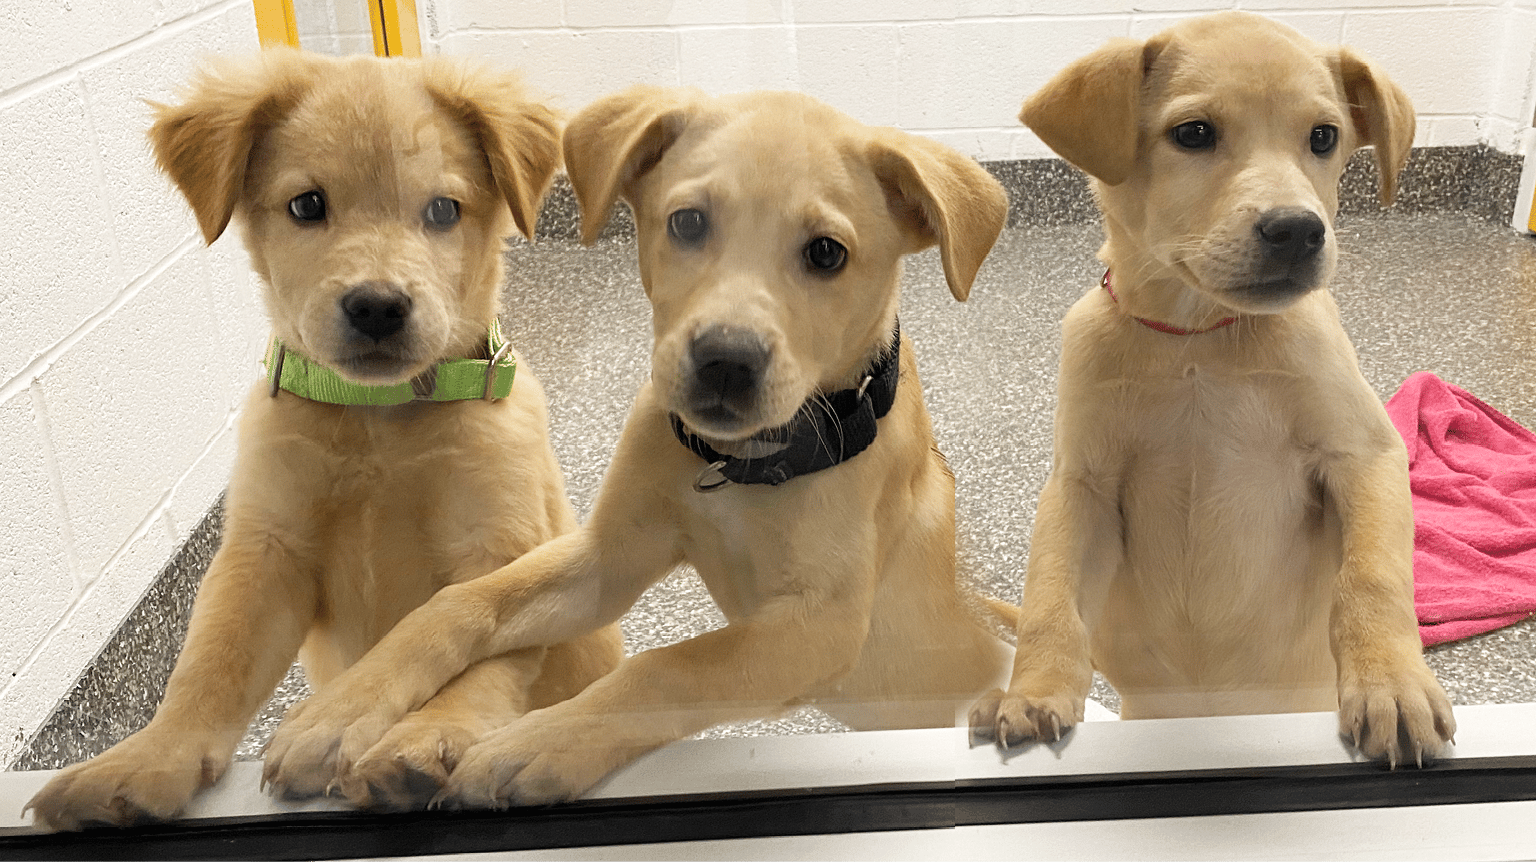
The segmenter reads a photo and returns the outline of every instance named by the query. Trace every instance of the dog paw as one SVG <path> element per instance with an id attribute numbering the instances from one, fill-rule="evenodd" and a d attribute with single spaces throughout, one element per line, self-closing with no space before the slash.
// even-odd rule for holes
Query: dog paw
<path id="1" fill-rule="evenodd" d="M 1456 727 L 1450 703 L 1439 683 L 1421 659 L 1416 657 L 1390 669 L 1367 669 L 1341 675 L 1339 695 L 1340 734 L 1368 759 L 1385 761 L 1391 769 L 1410 763 L 1420 767 L 1440 755 L 1446 742 L 1453 741 Z"/>
<path id="2" fill-rule="evenodd" d="M 1062 736 L 1084 718 L 1084 699 L 1057 694 L 1040 696 L 1030 696 L 994 689 L 979 699 L 968 714 L 972 740 L 994 741 L 1004 748 L 1013 748 L 1032 741 L 1051 743 L 1061 740 Z"/>
<path id="3" fill-rule="evenodd" d="M 424 808 L 442 791 L 449 777 L 478 737 L 478 731 L 468 726 L 434 719 L 412 713 L 393 727 L 340 778 L 339 787 L 343 795 L 359 806 L 398 811 Z"/>
<path id="4" fill-rule="evenodd" d="M 401 715 L 366 701 L 322 693 L 291 708 L 270 741 L 265 752 L 262 786 L 277 796 L 287 798 L 306 798 L 343 792 L 339 785 L 366 752 L 380 741 Z"/>
<path id="5" fill-rule="evenodd" d="M 592 728 L 589 734 L 557 720 L 554 708 L 536 711 L 482 738 L 466 751 L 435 803 L 469 809 L 500 809 L 516 805 L 539 805 L 567 801 L 578 797 L 615 770 L 639 755 L 644 750 L 595 744 L 605 739 L 600 729 Z"/>
<path id="6" fill-rule="evenodd" d="M 25 805 L 22 812 L 31 811 L 36 826 L 64 832 L 102 825 L 125 826 L 170 819 L 180 813 L 196 793 L 217 781 L 228 765 L 232 748 L 223 746 L 218 739 L 190 734 L 163 734 L 147 729 L 127 739 L 92 760 L 69 767 L 58 774 Z"/>

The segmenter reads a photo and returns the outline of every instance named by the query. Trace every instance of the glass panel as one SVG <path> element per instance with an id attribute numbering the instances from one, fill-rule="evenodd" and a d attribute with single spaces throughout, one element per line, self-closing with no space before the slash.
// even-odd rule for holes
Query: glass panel
<path id="1" fill-rule="evenodd" d="M 393 45 L 408 46 L 420 12 L 420 40 L 427 54 L 472 55 L 494 66 L 520 69 L 532 91 L 573 116 L 592 101 L 638 83 L 695 86 L 713 94 L 771 88 L 807 93 L 868 124 L 892 127 L 943 144 L 980 163 L 1005 185 L 1011 215 L 964 305 L 952 299 L 947 260 L 931 249 L 911 257 L 900 294 L 902 335 L 915 344 L 934 435 L 954 474 L 961 584 L 1004 604 L 1019 604 L 1037 504 L 1052 464 L 1061 319 L 1085 297 L 1098 298 L 1105 230 L 1087 181 L 1014 118 L 1022 101 L 1066 65 L 1115 37 L 1146 39 L 1185 15 L 1139 13 L 1128 4 L 962 0 L 936 3 L 811 0 L 632 0 L 424 0 L 408 14 L 385 6 L 376 17 L 362 0 L 292 0 L 299 43 L 307 50 L 332 55 L 374 54 L 378 20 L 408 28 Z M 1536 426 L 1536 341 L 1536 251 L 1528 239 L 1508 232 L 1517 136 L 1533 107 L 1507 94 L 1531 93 L 1532 54 L 1501 33 L 1536 31 L 1536 12 L 1517 6 L 1455 6 L 1384 11 L 1286 10 L 1295 3 L 1274 2 L 1272 16 L 1325 43 L 1350 42 L 1375 58 L 1409 93 L 1418 107 L 1419 148 L 1402 177 L 1397 207 L 1382 212 L 1373 202 L 1377 172 L 1371 151 L 1356 153 L 1346 172 L 1339 213 L 1327 225 L 1336 240 L 1338 264 L 1330 285 L 1364 379 L 1376 398 L 1386 400 L 1414 373 L 1427 367 L 1527 427 Z M 538 372 L 548 399 L 551 438 L 577 512 L 590 515 L 636 392 L 651 378 L 654 356 L 651 294 L 667 288 L 641 284 L 635 226 L 628 209 L 618 208 L 602 241 L 584 248 L 577 241 L 580 215 L 567 180 L 556 179 L 538 245 L 515 238 L 506 250 L 507 274 L 501 293 L 505 336 Z M 622 621 L 626 652 L 631 655 L 717 632 L 804 588 L 796 574 L 750 585 L 734 581 L 730 569 L 751 570 L 746 520 L 774 518 L 768 507 L 720 521 L 707 558 L 730 563 L 709 580 L 712 592 L 689 566 L 663 576 L 636 599 Z M 1426 656 L 1457 707 L 1536 700 L 1535 619 L 1431 647 Z M 836 703 L 837 694 L 809 686 L 775 703 L 743 698 L 754 710 L 734 712 L 730 723 L 696 723 L 685 732 L 701 738 L 838 732 L 880 726 L 873 712 Z M 71 435 L 69 408 L 94 398 L 50 389 L 69 376 L 75 343 L 64 333 L 35 334 L 43 317 L 28 308 L 18 315 L 46 362 L 34 364 L 7 384 L 11 395 L 56 412 L 52 428 Z M 119 182 L 119 161 L 142 149 L 142 133 L 88 136 L 89 118 L 67 139 L 101 141 L 72 165 L 71 175 L 108 178 L 115 188 L 83 191 L 116 203 L 122 187 L 163 189 L 146 163 L 130 182 Z M 1339 515 L 1319 494 L 1322 467 L 1299 483 L 1235 435 L 1229 451 L 1206 447 L 1211 462 L 1180 462 L 1183 468 L 1237 464 L 1318 505 L 1298 516 L 1331 529 Z M 249 733 L 238 758 L 252 761 L 286 709 L 309 691 L 297 666 Z M 1208 357 L 1191 340 L 1179 387 L 1251 396 L 1218 373 L 1209 377 Z M 112 321 L 121 308 L 145 309 L 159 294 L 136 283 L 76 316 Z M 1087 726 L 1120 730 L 1134 724 L 1110 722 L 1123 702 L 1103 677 L 1095 678 Z M 43 77 L 0 84 L 0 108 L 15 108 L 69 76 Z M 88 45 L 80 55 L 87 94 L 101 88 L 97 70 L 117 61 L 104 45 Z M 76 464 L 66 452 L 43 468 L 58 475 L 58 500 L 74 505 Z M 778 236 L 773 207 L 762 207 L 749 218 L 747 248 Z M 1261 331 L 1256 315 L 1221 334 L 1160 333 L 1156 338 L 1218 340 Z M 1276 614 L 1246 619 L 1256 629 L 1294 611 L 1297 591 L 1269 591 Z M 857 559 L 831 543 L 802 551 L 796 566 Z M 97 698 L 101 737 L 118 735 L 125 713 Z M 842 243 L 819 249 L 800 237 L 802 261 L 844 261 Z M 774 179 L 795 177 L 806 163 L 774 151 L 757 164 L 780 166 Z M 156 281 L 177 261 L 168 242 L 162 268 L 122 265 L 123 272 Z M 1235 412 L 1230 401 L 1191 399 L 1202 419 Z M 1287 459 L 1296 443 L 1272 425 L 1256 429 Z M 184 254 L 206 254 L 189 223 L 176 223 Z M 1081 731 L 1060 750 L 1067 761 L 1091 747 L 1094 733 Z M 879 213 L 904 184 L 871 182 Z M 162 522 L 180 532 L 203 514 L 178 510 Z M 72 224 L 73 234 L 105 236 L 124 225 Z M 718 149 L 724 160 L 754 145 L 746 136 Z M 1143 600 L 1179 605 L 1186 585 Z M 82 214 L 137 212 L 136 207 L 71 207 Z M 801 661 L 791 653 L 789 661 L 753 673 L 764 680 Z M 838 219 L 821 217 L 813 237 L 837 233 Z M 78 728 L 87 722 L 61 710 L 53 725 Z M 181 82 L 145 80 L 134 97 Z M 1088 434 L 1108 436 L 1116 424 L 1139 421 L 1119 416 Z M 1159 506 L 1178 508 L 1188 488 L 1176 488 Z M 117 44 L 158 44 L 138 29 Z M 104 691 L 131 690 L 122 676 L 107 676 Z M 1171 460 L 1202 441 L 1170 441 Z M 48 169 L 29 152 L 16 157 L 24 168 Z M 1116 611 L 1127 621 L 1144 611 L 1124 601 Z M 1336 744 L 1327 714 L 1322 729 L 1317 738 Z M 134 235 L 125 233 L 115 244 L 134 254 Z M 95 319 L 77 341 L 92 349 Z M 94 580 L 100 562 L 73 565 Z M 1202 305 L 1213 329 L 1229 323 Z M 907 648 L 881 630 L 869 627 L 894 648 Z M 1191 312 L 1175 303 L 1160 311 L 1173 316 Z M 95 527 L 82 521 L 72 529 L 87 538 Z M 836 207 L 819 200 L 795 213 Z M 191 56 L 193 45 L 176 45 L 176 56 Z M 1327 619 L 1326 604 L 1318 604 L 1314 623 Z M 127 345 L 136 337 L 104 327 Z M 673 446 L 667 429 L 655 452 Z M 1203 138 L 1191 137 L 1180 146 L 1196 150 Z M 1351 123 L 1348 109 L 1327 122 Z M 903 201 L 906 214 L 931 212 Z M 1237 102 L 1264 98 L 1258 87 Z M 837 336 L 809 342 L 819 351 Z M 1502 53 L 1477 50 L 1496 40 Z M 1121 531 L 1108 546 L 1131 543 Z M 1272 377 L 1273 367 L 1243 372 Z M 1189 213 L 1208 203 L 1184 201 Z M 702 702 L 716 693 L 685 694 Z M 1331 201 L 1331 183 L 1317 197 Z M 135 619 L 118 631 L 133 634 Z M 823 634 L 799 635 L 808 644 Z"/>

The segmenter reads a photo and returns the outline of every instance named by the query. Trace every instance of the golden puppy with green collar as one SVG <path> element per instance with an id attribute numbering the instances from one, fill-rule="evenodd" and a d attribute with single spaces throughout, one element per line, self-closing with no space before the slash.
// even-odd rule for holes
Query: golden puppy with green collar
<path id="1" fill-rule="evenodd" d="M 495 323 L 502 278 L 503 239 L 515 229 L 531 237 L 540 200 L 559 162 L 559 117 L 524 95 L 515 78 L 441 59 L 332 58 L 270 49 L 253 59 L 213 64 L 194 81 L 180 105 L 159 107 L 150 137 L 160 164 L 187 198 L 209 243 L 236 220 L 262 285 L 275 336 L 266 380 L 255 386 L 242 411 L 235 469 L 227 492 L 223 541 L 201 585 L 184 647 L 156 715 L 144 730 L 53 779 L 29 804 L 37 823 L 62 829 L 170 818 L 222 774 L 251 720 L 298 655 L 319 694 L 405 615 L 445 587 L 484 575 L 577 525 L 548 436 L 543 389 L 502 345 Z M 549 648 L 534 643 L 459 667 L 381 742 L 397 782 L 352 790 L 354 801 L 385 806 L 421 806 L 473 741 L 525 712 L 573 695 L 615 666 L 623 654 L 616 627 L 593 627 Z"/>

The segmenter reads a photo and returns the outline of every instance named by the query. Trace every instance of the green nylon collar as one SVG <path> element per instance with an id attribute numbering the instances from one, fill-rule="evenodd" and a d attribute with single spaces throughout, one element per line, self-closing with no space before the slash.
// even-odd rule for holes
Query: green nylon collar
<path id="1" fill-rule="evenodd" d="M 455 359 L 442 362 L 415 378 L 395 385 L 365 385 L 348 382 L 331 369 L 288 349 L 275 337 L 271 340 L 265 361 L 272 395 L 280 389 L 314 401 L 342 405 L 392 406 L 414 401 L 440 402 L 479 399 L 493 401 L 511 394 L 517 364 L 500 332 L 499 324 L 493 320 L 487 336 L 487 354 L 491 359 Z"/>

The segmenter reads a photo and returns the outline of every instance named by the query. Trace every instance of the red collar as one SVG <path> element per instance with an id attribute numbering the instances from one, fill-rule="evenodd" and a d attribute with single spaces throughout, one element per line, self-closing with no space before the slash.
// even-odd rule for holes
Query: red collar
<path id="1" fill-rule="evenodd" d="M 1141 324 L 1156 331 L 1173 335 L 1195 335 L 1212 331 L 1226 326 L 1236 321 L 1237 316 L 1229 316 L 1208 327 L 1199 329 L 1187 329 L 1145 318 L 1132 316 Z M 1107 270 L 1101 280 L 1101 285 L 1106 291 L 1114 302 L 1118 304 L 1118 299 L 1112 287 L 1109 270 Z"/>

